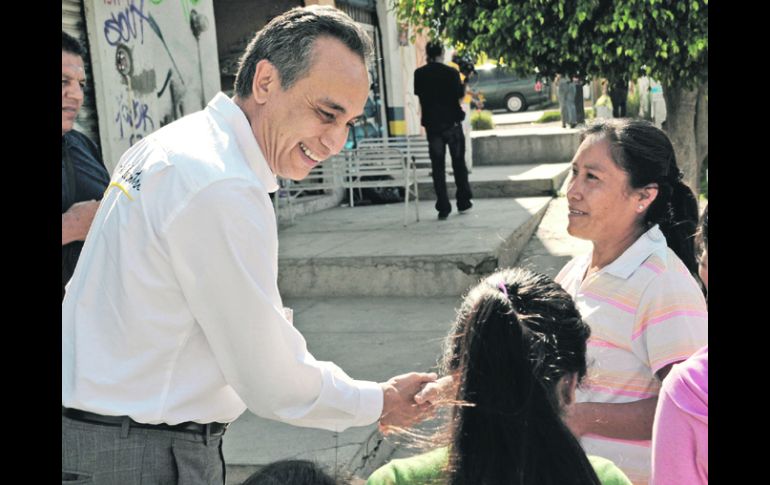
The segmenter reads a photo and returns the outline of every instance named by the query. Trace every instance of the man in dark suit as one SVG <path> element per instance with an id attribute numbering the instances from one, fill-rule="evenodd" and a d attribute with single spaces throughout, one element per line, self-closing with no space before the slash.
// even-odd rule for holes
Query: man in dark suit
<path id="1" fill-rule="evenodd" d="M 465 93 L 458 71 L 442 63 L 443 46 L 434 40 L 426 46 L 427 64 L 414 72 L 414 92 L 419 97 L 421 106 L 421 123 L 426 129 L 432 168 L 432 177 L 437 200 L 435 205 L 439 220 L 445 220 L 452 209 L 447 192 L 445 170 L 445 153 L 448 145 L 451 158 L 456 188 L 457 209 L 461 214 L 472 207 L 472 195 L 468 179 L 468 172 L 464 161 L 465 151 L 465 139 L 461 124 L 465 114 L 459 103 Z"/>

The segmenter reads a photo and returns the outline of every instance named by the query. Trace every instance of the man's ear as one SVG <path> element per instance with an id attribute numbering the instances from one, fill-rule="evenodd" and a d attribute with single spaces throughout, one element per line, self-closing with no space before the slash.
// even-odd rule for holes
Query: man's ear
<path id="1" fill-rule="evenodd" d="M 252 84 L 252 97 L 257 104 L 264 104 L 270 95 L 280 84 L 278 72 L 274 65 L 270 61 L 263 59 L 258 62 L 255 67 L 255 72 Z"/>

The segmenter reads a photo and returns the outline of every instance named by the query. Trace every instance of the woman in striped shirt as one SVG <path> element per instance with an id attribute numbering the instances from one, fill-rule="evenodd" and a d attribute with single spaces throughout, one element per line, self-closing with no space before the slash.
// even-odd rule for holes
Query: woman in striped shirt
<path id="1" fill-rule="evenodd" d="M 654 413 L 662 381 L 675 363 L 683 361 L 707 343 L 707 309 L 702 290 L 697 280 L 697 264 L 692 241 L 698 218 L 697 203 L 691 190 L 682 182 L 673 147 L 665 133 L 646 121 L 614 118 L 591 126 L 581 134 L 581 143 L 572 162 L 572 176 L 567 194 L 569 209 L 568 233 L 593 243 L 592 253 L 574 258 L 562 269 L 556 279 L 574 299 L 580 312 L 593 331 L 588 346 L 590 368 L 586 385 L 580 390 L 568 424 L 588 453 L 603 456 L 615 462 L 635 484 L 648 484 L 650 472 L 650 442 Z"/>

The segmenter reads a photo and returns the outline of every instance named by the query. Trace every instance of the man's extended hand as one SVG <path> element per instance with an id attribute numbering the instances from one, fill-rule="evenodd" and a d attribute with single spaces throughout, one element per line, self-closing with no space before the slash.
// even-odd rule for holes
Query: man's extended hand
<path id="1" fill-rule="evenodd" d="M 100 201 L 96 200 L 89 200 L 76 203 L 71 206 L 66 212 L 62 214 L 62 245 L 75 241 L 84 241 L 89 230 L 99 205 Z"/>
<path id="2" fill-rule="evenodd" d="M 433 382 L 426 384 L 415 396 L 415 402 L 419 404 L 428 403 L 434 404 L 438 402 L 454 398 L 455 383 L 452 375 L 447 375 Z"/>
<path id="3" fill-rule="evenodd" d="M 417 404 L 414 399 L 415 394 L 422 388 L 425 383 L 435 381 L 438 376 L 434 373 L 418 373 L 414 372 L 393 377 L 385 383 L 380 384 L 383 390 L 383 410 L 380 420 L 380 431 L 387 432 L 388 427 L 407 427 L 427 417 L 432 406 L 430 403 Z"/>

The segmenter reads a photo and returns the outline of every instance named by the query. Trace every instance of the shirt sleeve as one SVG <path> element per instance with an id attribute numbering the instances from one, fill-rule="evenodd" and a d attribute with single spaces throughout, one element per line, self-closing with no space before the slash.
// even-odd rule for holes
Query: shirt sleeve
<path id="1" fill-rule="evenodd" d="M 383 397 L 379 383 L 354 380 L 332 363 L 318 361 L 308 352 L 305 339 L 284 316 L 282 302 L 277 285 L 277 237 L 274 214 L 266 193 L 251 181 L 233 179 L 217 182 L 198 192 L 168 225 L 165 234 L 172 266 L 191 311 L 204 333 L 225 380 L 254 414 L 296 425 L 339 431 L 351 426 L 363 426 L 375 422 L 382 413 Z"/>
<path id="2" fill-rule="evenodd" d="M 691 275 L 670 268 L 665 270 L 650 282 L 642 295 L 636 315 L 631 341 L 633 352 L 655 373 L 667 365 L 684 360 L 708 343 L 708 317 L 705 299 L 699 287 Z"/>
<path id="3" fill-rule="evenodd" d="M 673 485 L 689 483 L 707 483 L 708 455 L 708 424 L 681 409 L 672 396 L 676 387 L 687 386 L 678 370 L 684 364 L 679 364 L 673 368 L 664 381 L 656 409 L 652 437 L 652 448 L 651 485 Z"/>

